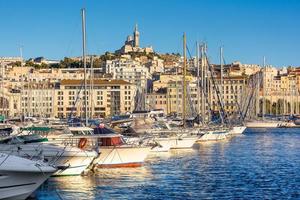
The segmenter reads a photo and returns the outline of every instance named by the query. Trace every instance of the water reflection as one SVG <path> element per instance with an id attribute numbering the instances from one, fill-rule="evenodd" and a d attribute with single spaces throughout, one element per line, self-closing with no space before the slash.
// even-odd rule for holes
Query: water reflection
<path id="1" fill-rule="evenodd" d="M 85 176 L 87 177 L 79 176 L 68 176 L 66 177 L 51 178 L 44 184 L 43 184 L 39 191 L 38 191 L 36 195 L 36 199 L 65 199 L 74 199 L 75 196 L 76 198 L 77 199 L 94 199 L 95 197 L 96 191 L 94 188 L 95 185 L 97 185 L 99 180 L 95 179 L 96 178 Z"/>
<path id="2" fill-rule="evenodd" d="M 37 199 L 142 199 L 300 199 L 300 135 L 298 129 L 267 129 L 255 131 L 251 130 L 246 132 L 245 136 L 241 137 L 235 137 L 227 141 L 207 143 L 200 143 L 197 149 L 185 150 L 173 150 L 168 153 L 159 154 L 150 156 L 144 166 L 140 168 L 118 169 L 101 169 L 97 174 L 87 177 L 69 177 L 50 179 L 37 193 Z"/>
<path id="3" fill-rule="evenodd" d="M 97 179 L 101 179 L 101 181 L 100 185 L 105 184 L 107 180 L 110 184 L 118 184 L 119 181 L 125 181 L 129 180 L 128 184 L 138 184 L 138 182 L 143 182 L 152 177 L 151 168 L 144 166 L 146 167 L 129 168 L 125 168 L 107 169 L 100 169 L 97 171 L 95 175 Z M 131 180 L 135 180 L 134 182 Z"/>

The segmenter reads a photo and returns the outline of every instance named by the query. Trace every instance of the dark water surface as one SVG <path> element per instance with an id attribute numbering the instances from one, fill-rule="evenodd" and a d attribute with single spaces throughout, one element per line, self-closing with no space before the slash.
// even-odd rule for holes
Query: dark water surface
<path id="1" fill-rule="evenodd" d="M 103 170 L 96 175 L 85 177 L 76 176 L 70 177 L 52 178 L 42 186 L 36 193 L 36 199 L 40 200 L 75 199 L 82 199 L 86 200 L 95 199 L 300 199 L 300 129 L 264 129 L 256 130 L 252 129 L 246 131 L 244 135 L 235 137 L 227 141 L 204 143 L 200 145 L 192 150 L 183 150 L 173 151 L 169 153 L 162 153 L 149 157 L 144 167 L 131 169 L 117 169 Z"/>

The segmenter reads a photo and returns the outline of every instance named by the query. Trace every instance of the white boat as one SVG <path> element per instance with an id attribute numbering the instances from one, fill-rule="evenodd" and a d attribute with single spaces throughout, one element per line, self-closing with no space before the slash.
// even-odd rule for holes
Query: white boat
<path id="1" fill-rule="evenodd" d="M 127 144 L 124 139 L 122 135 L 114 133 L 114 131 L 102 125 L 96 128 L 97 132 L 93 132 L 95 130 L 87 127 L 82 128 L 74 127 L 69 128 L 71 132 L 76 138 L 84 136 L 89 137 L 96 140 L 100 150 L 100 155 L 93 161 L 94 167 L 105 168 L 128 167 L 137 167 L 142 165 L 150 151 L 151 147 L 147 146 L 143 146 Z"/>
<path id="2" fill-rule="evenodd" d="M 49 163 L 69 167 L 63 170 L 59 170 L 53 175 L 57 176 L 76 175 L 81 175 L 84 171 L 93 161 L 99 154 L 95 151 L 85 150 L 80 148 L 68 145 L 68 140 L 55 140 L 48 142 L 33 142 L 31 143 L 27 141 L 25 145 L 23 140 L 22 140 L 21 136 L 8 139 L 1 141 L 0 146 L 0 152 L 10 153 L 17 156 L 26 157 L 35 157 L 43 159 Z M 64 141 L 65 145 L 57 144 L 53 144 L 50 142 L 62 143 Z"/>
<path id="3" fill-rule="evenodd" d="M 181 135 L 171 136 L 167 139 L 169 139 L 171 143 L 171 149 L 183 149 L 192 148 L 195 143 L 199 138 L 198 136 L 188 135 L 185 134 Z"/>
<path id="4" fill-rule="evenodd" d="M 278 125 L 279 128 L 299 128 L 299 125 L 296 125 L 295 122 L 291 121 L 289 122 L 283 122 Z"/>
<path id="5" fill-rule="evenodd" d="M 94 161 L 95 167 L 105 168 L 128 167 L 138 167 L 143 164 L 151 149 L 151 147 L 147 146 L 142 146 L 132 145 L 126 144 L 122 138 L 122 135 L 118 134 L 98 134 L 97 137 L 99 141 L 101 155 Z"/>
<path id="6" fill-rule="evenodd" d="M 249 121 L 245 123 L 247 128 L 274 128 L 279 127 L 282 122 L 278 121 Z"/>
<path id="7" fill-rule="evenodd" d="M 213 141 L 223 140 L 227 139 L 227 137 L 229 133 L 225 131 L 209 131 L 206 133 L 197 140 L 197 142 Z"/>
<path id="8" fill-rule="evenodd" d="M 11 155 L 0 153 L 0 199 L 11 200 L 24 200 L 29 196 L 45 181 L 54 173 L 58 170 L 57 169 L 44 163 L 23 158 Z"/>
<path id="9" fill-rule="evenodd" d="M 167 138 L 162 138 L 150 136 L 146 137 L 124 137 L 125 140 L 127 144 L 142 144 L 146 146 L 150 146 L 151 148 L 150 152 L 167 152 L 170 150 L 171 146 L 171 141 Z"/>
<path id="10" fill-rule="evenodd" d="M 170 149 L 183 149 L 192 148 L 195 143 L 199 138 L 198 134 L 197 136 L 198 130 L 194 129 L 190 129 L 186 128 L 188 129 L 174 129 L 168 130 L 170 129 L 164 130 L 166 129 L 159 131 L 161 132 L 154 132 L 150 131 L 151 134 L 155 134 L 157 139 L 158 138 L 161 142 L 161 143 L 165 143 L 165 144 L 170 146 Z"/>
<path id="11" fill-rule="evenodd" d="M 124 146 L 124 145 L 120 147 L 110 146 L 102 147 L 100 156 L 95 162 L 95 166 L 101 168 L 111 168 L 138 167 L 142 166 L 144 162 L 150 151 L 150 147 L 141 147 L 135 148 L 131 146 Z"/>
<path id="12" fill-rule="evenodd" d="M 245 126 L 236 126 L 232 127 L 232 128 L 229 132 L 230 135 L 237 135 L 241 134 L 245 131 L 247 127 Z"/>
<path id="13" fill-rule="evenodd" d="M 171 149 L 183 149 L 192 148 L 195 143 L 199 138 L 197 135 L 192 135 L 184 133 L 174 133 L 174 131 L 171 132 L 168 130 L 159 133 L 157 132 L 153 132 L 149 131 L 149 135 L 150 133 L 151 135 L 150 139 L 148 139 L 148 143 L 152 144 L 152 147 L 151 152 L 161 152 L 168 151 Z M 147 144 L 147 142 L 143 142 L 143 144 Z"/>
<path id="14" fill-rule="evenodd" d="M 167 138 L 154 138 L 154 142 L 157 144 L 151 148 L 151 152 L 167 152 L 171 149 L 172 145 L 172 142 Z"/>

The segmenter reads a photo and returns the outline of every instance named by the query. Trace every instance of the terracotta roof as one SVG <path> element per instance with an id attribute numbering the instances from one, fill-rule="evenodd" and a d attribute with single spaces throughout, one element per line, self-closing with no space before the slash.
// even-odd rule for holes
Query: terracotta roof
<path id="1" fill-rule="evenodd" d="M 123 80 L 115 80 L 117 79 L 111 80 L 95 79 L 94 81 L 94 85 L 127 85 L 131 84 L 130 85 L 132 84 L 128 82 Z M 63 85 L 80 85 L 82 84 L 84 80 L 68 79 L 63 79 L 65 80 L 61 80 L 60 84 Z M 90 84 L 91 80 L 87 80 L 87 84 Z"/>

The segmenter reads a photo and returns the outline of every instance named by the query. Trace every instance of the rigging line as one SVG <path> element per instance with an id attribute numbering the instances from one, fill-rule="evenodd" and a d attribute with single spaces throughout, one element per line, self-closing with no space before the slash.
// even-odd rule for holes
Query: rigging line
<path id="1" fill-rule="evenodd" d="M 7 160 L 10 155 L 8 153 L 6 157 L 0 164 L 0 166 Z"/>
<path id="2" fill-rule="evenodd" d="M 246 109 L 244 115 L 242 117 L 243 122 L 244 121 L 247 115 L 250 105 L 251 102 L 254 96 L 254 93 L 256 89 L 257 88 L 253 87 L 252 90 L 250 97 L 250 98 L 246 107 Z"/>
<path id="3" fill-rule="evenodd" d="M 241 106 L 237 100 L 237 98 L 235 98 L 235 100 L 237 107 L 237 112 L 238 112 L 240 116 L 238 117 L 242 117 L 242 110 Z"/>
<path id="4" fill-rule="evenodd" d="M 223 105 L 221 101 L 219 89 L 220 88 L 216 87 L 215 78 L 214 80 L 213 72 L 211 64 L 210 64 L 206 53 L 204 53 L 207 59 L 205 60 L 207 60 L 208 68 L 211 73 L 210 72 L 212 82 L 214 86 L 215 91 L 217 96 L 219 105 L 221 109 L 221 114 L 222 112 L 225 121 L 228 122 L 228 118 L 227 114 L 224 109 Z"/>
<path id="5" fill-rule="evenodd" d="M 76 104 L 79 99 L 79 94 L 80 94 L 84 84 L 84 81 L 82 80 L 80 88 L 78 92 L 77 93 L 76 98 L 73 105 L 72 109 L 70 113 L 68 121 L 69 120 L 72 118 L 73 113 L 75 109 Z"/>
<path id="6" fill-rule="evenodd" d="M 222 58 L 224 65 L 228 65 L 227 64 L 225 60 L 224 56 L 222 56 Z"/>
<path id="7" fill-rule="evenodd" d="M 204 94 L 205 101 L 208 105 L 209 111 L 212 115 L 213 111 L 212 110 L 212 105 L 210 103 L 208 98 L 208 94 L 205 89 L 204 86 L 203 87 L 201 83 L 201 87 L 200 87 Z"/>
<path id="8" fill-rule="evenodd" d="M 192 59 L 192 57 L 190 51 L 188 47 L 188 45 L 186 45 L 187 51 L 189 55 L 190 59 Z"/>

